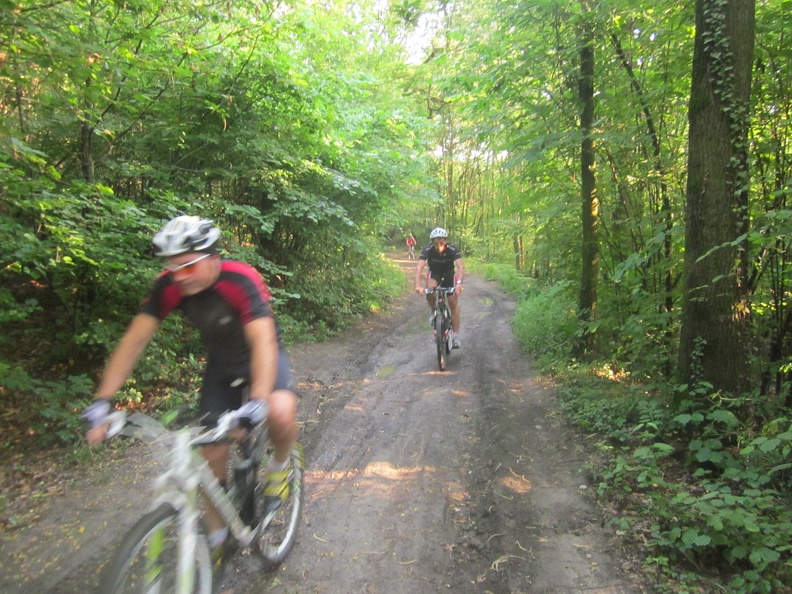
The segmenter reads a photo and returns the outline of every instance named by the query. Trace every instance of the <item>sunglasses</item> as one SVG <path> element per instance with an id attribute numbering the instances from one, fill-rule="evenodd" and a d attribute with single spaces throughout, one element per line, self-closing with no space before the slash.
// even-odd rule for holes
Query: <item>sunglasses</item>
<path id="1" fill-rule="evenodd" d="M 168 265 L 166 268 L 169 272 L 174 273 L 181 271 L 192 275 L 195 271 L 195 267 L 197 263 L 209 257 L 213 254 L 205 254 L 189 262 L 179 265 Z"/>

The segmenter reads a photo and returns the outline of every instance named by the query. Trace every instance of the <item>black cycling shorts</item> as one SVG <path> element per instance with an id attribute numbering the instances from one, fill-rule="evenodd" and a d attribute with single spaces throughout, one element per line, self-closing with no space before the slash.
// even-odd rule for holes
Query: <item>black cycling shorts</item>
<path id="1" fill-rule="evenodd" d="M 249 367 L 234 370 L 208 364 L 206 368 L 200 393 L 199 412 L 202 426 L 214 426 L 218 418 L 225 412 L 238 409 L 246 399 L 250 378 Z M 276 381 L 273 390 L 284 389 L 294 391 L 294 384 L 287 355 L 282 350 L 279 356 Z"/>
<path id="2" fill-rule="evenodd" d="M 455 285 L 455 273 L 441 275 L 430 272 L 429 277 L 437 281 L 438 281 L 438 286 L 446 288 L 453 288 Z"/>

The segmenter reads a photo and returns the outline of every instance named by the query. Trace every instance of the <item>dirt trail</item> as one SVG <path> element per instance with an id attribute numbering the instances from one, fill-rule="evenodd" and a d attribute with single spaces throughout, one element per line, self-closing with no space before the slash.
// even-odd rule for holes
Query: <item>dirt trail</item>
<path id="1" fill-rule="evenodd" d="M 305 516 L 298 543 L 278 572 L 260 575 L 255 557 L 241 554 L 234 559 L 222 588 L 227 594 L 278 593 L 604 593 L 613 594 L 646 592 L 637 579 L 622 572 L 622 553 L 601 526 L 602 518 L 589 500 L 584 479 L 578 471 L 587 458 L 585 441 L 557 420 L 550 390 L 540 384 L 514 340 L 509 323 L 515 308 L 514 302 L 490 283 L 468 274 L 462 298 L 462 349 L 452 352 L 447 371 L 439 373 L 424 298 L 409 293 L 414 262 L 403 259 L 406 293 L 385 313 L 371 316 L 343 335 L 326 343 L 293 348 L 291 358 L 301 390 L 300 418 L 307 463 Z M 144 502 L 153 466 L 162 459 L 161 448 L 139 444 L 103 476 L 74 484 L 67 494 L 47 499 L 36 525 L 0 539 L 0 559 L 4 567 L 0 593 L 84 593 L 112 546 L 137 515 L 134 510 Z"/>

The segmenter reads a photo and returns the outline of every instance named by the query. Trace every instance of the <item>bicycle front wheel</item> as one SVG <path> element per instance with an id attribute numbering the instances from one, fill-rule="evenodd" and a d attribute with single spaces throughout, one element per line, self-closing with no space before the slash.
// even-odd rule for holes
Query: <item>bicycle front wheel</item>
<path id="1" fill-rule="evenodd" d="M 445 335 L 446 329 L 445 317 L 441 308 L 439 309 L 437 314 L 435 317 L 435 334 L 439 369 L 444 372 L 446 365 L 446 358 L 447 354 L 446 345 L 446 339 Z"/>
<path id="2" fill-rule="evenodd" d="M 179 515 L 170 504 L 164 503 L 138 521 L 126 535 L 112 560 L 103 573 L 98 594 L 182 594 L 177 584 L 178 563 Z M 194 576 L 191 594 L 212 594 L 212 564 L 207 541 L 202 535 L 198 534 L 193 568 Z"/>
<path id="3" fill-rule="evenodd" d="M 270 569 L 276 567 L 283 562 L 295 543 L 303 505 L 304 469 L 302 446 L 297 442 L 292 451 L 291 456 L 292 474 L 290 480 L 290 493 L 286 502 L 275 511 L 262 518 L 262 533 L 257 543 L 257 549 Z M 257 505 L 263 505 L 263 497 L 257 496 Z"/>

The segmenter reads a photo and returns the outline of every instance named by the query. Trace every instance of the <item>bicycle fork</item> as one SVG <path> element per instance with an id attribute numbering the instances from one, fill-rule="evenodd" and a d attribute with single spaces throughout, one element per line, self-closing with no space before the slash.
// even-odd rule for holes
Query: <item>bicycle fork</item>
<path id="1" fill-rule="evenodd" d="M 198 561 L 199 545 L 198 541 L 200 513 L 199 500 L 199 489 L 200 473 L 190 469 L 190 458 L 193 454 L 186 433 L 181 432 L 176 435 L 176 441 L 172 455 L 172 464 L 170 470 L 160 477 L 155 484 L 155 507 L 166 501 L 177 512 L 178 536 L 175 593 L 180 594 L 191 594 L 195 591 L 196 565 Z M 161 557 L 165 547 L 165 529 L 163 525 L 149 543 L 146 553 L 146 594 L 160 594 L 162 587 L 161 581 L 164 561 Z M 205 562 L 210 563 L 208 556 Z"/>
<path id="2" fill-rule="evenodd" d="M 183 509 L 179 515 L 179 531 L 177 592 L 181 594 L 188 594 L 194 592 L 194 583 L 196 572 L 196 562 L 198 550 L 198 524 L 200 515 L 197 506 L 197 488 L 191 492 L 195 500 L 188 506 Z"/>

